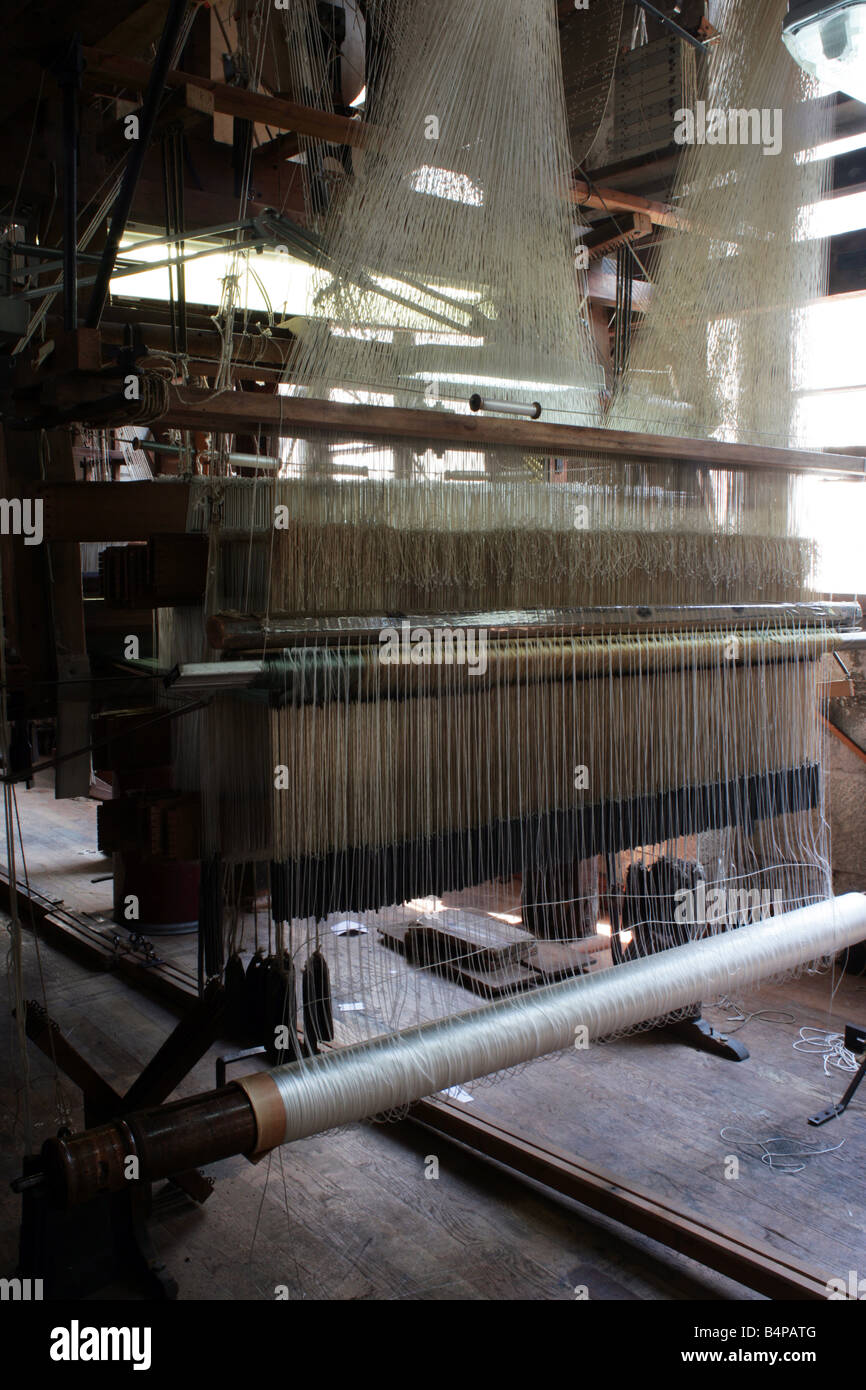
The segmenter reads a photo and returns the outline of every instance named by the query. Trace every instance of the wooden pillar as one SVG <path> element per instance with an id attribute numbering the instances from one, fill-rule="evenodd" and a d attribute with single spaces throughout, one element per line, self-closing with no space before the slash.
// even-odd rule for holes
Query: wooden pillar
<path id="1" fill-rule="evenodd" d="M 57 755 L 62 758 L 77 749 L 83 748 L 90 742 L 90 669 L 86 646 L 79 542 L 50 542 L 51 594 L 55 656 L 58 682 L 57 693 Z M 46 480 L 75 482 L 75 472 L 70 429 L 57 429 L 47 432 Z M 55 796 L 59 799 L 88 794 L 91 777 L 91 758 L 88 752 L 59 763 L 55 775 Z"/>

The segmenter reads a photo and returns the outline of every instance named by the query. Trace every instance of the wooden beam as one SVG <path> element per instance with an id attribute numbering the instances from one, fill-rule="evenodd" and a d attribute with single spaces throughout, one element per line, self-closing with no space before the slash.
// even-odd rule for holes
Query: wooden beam
<path id="1" fill-rule="evenodd" d="M 627 213 L 616 219 L 606 218 L 595 224 L 583 239 L 583 244 L 593 259 L 603 256 L 622 243 L 642 238 L 652 232 L 652 223 L 645 213 Z"/>
<path id="2" fill-rule="evenodd" d="M 822 716 L 823 722 L 829 732 L 851 752 L 855 754 L 862 762 L 866 763 L 866 750 L 863 749 L 831 721 L 826 716 Z M 853 692 L 848 691 L 844 691 L 845 696 Z"/>
<path id="3" fill-rule="evenodd" d="M 670 204 L 653 201 L 636 194 L 627 193 L 610 188 L 591 185 L 580 179 L 574 179 L 572 185 L 572 200 L 579 206 L 611 213 L 623 212 L 642 214 L 654 224 L 675 229 L 686 229 L 686 223 Z"/>
<path id="4" fill-rule="evenodd" d="M 58 680 L 57 699 L 57 755 L 65 760 L 58 764 L 55 777 L 55 798 L 62 799 L 88 795 L 92 765 L 89 751 L 74 758 L 66 756 L 88 744 L 90 721 L 90 665 L 87 653 L 83 605 L 80 547 L 76 542 L 51 542 L 50 550 L 52 567 L 51 606 Z M 47 481 L 75 485 L 75 466 L 69 429 L 58 429 L 47 432 L 47 454 L 44 465 L 44 475 Z"/>
<path id="5" fill-rule="evenodd" d="M 163 1103 L 207 1051 L 216 1039 L 226 1011 L 225 991 L 223 985 L 211 982 L 201 997 L 187 1010 L 153 1057 L 123 1096 L 121 1113 L 129 1113 L 137 1109 L 148 1108 Z"/>
<path id="6" fill-rule="evenodd" d="M 248 91 L 243 88 L 173 69 L 165 80 L 168 87 L 197 87 L 212 93 L 214 110 L 219 113 L 266 124 L 275 129 L 310 135 L 335 144 L 361 146 L 369 134 L 361 121 L 314 109 L 286 99 Z M 144 89 L 147 85 L 151 70 L 151 64 L 120 56 L 102 49 L 85 47 L 82 51 L 87 65 L 84 75 L 84 86 L 101 91 L 106 85 L 125 89 Z"/>
<path id="7" fill-rule="evenodd" d="M 469 1147 L 473 1151 L 617 1221 L 722 1274 L 775 1300 L 824 1301 L 828 1298 L 827 1277 L 761 1241 L 748 1239 L 718 1223 L 709 1223 L 632 1182 L 622 1180 L 552 1145 L 539 1143 L 514 1133 L 491 1118 L 439 1098 L 418 1103 L 409 1113 L 409 1120 Z"/>
<path id="8" fill-rule="evenodd" d="M 44 530 L 46 539 L 52 541 L 146 540 L 157 534 L 185 535 L 189 488 L 187 484 L 174 482 L 86 483 L 44 483 L 39 491 L 44 500 Z"/>
<path id="9" fill-rule="evenodd" d="M 86 1125 L 101 1124 L 121 1112 L 122 1098 L 84 1057 L 70 1044 L 54 1021 L 37 1001 L 25 1001 L 26 1032 L 28 1039 L 83 1092 Z"/>
<path id="10" fill-rule="evenodd" d="M 312 429 L 339 431 L 354 437 L 393 438 L 455 444 L 459 448 L 485 444 L 511 446 L 560 456 L 589 450 L 622 458 L 678 460 L 700 467 L 726 469 L 757 468 L 840 473 L 862 478 L 866 472 L 866 460 L 808 451 L 654 435 L 635 432 L 479 415 L 459 415 L 452 412 L 345 404 L 298 397 L 277 396 L 240 392 L 212 393 L 196 389 L 170 387 L 167 408 L 159 424 L 186 429 L 202 428 L 232 433 L 277 432 L 286 437 Z"/>

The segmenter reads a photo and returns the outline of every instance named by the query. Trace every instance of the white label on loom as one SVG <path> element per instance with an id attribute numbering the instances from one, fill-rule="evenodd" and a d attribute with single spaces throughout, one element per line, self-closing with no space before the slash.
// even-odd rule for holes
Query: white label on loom
<path id="1" fill-rule="evenodd" d="M 344 1012 L 356 1011 L 361 1012 L 365 1011 L 365 1004 L 361 1001 L 356 1001 L 352 1002 L 342 1003 L 337 1006 L 339 1011 Z"/>
<path id="2" fill-rule="evenodd" d="M 367 934 L 367 928 L 361 923 L 347 919 L 332 925 L 331 930 L 333 934 L 340 936 L 353 936 L 363 934 Z"/>

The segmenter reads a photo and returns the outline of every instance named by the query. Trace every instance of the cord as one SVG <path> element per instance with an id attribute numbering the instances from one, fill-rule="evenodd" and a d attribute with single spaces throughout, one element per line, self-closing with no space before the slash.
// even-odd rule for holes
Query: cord
<path id="1" fill-rule="evenodd" d="M 799 1038 L 793 1042 L 793 1050 L 823 1057 L 823 1073 L 829 1077 L 832 1068 L 847 1073 L 854 1073 L 860 1068 L 855 1054 L 845 1047 L 843 1034 L 813 1027 L 801 1027 Z"/>
<path id="2" fill-rule="evenodd" d="M 836 1151 L 844 1145 L 844 1138 L 835 1145 L 823 1146 L 808 1143 L 798 1137 L 781 1134 L 762 1139 L 734 1126 L 725 1126 L 719 1132 L 721 1139 L 740 1143 L 744 1146 L 752 1146 L 761 1152 L 749 1156 L 759 1156 L 761 1163 L 772 1171 L 792 1175 L 803 1171 L 807 1165 L 796 1161 L 802 1158 L 811 1158 Z M 772 1148 L 775 1144 L 789 1147 Z"/>

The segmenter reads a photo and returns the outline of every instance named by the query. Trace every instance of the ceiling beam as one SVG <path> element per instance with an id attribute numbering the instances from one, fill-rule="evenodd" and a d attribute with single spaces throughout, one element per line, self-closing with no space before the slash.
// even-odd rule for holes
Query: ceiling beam
<path id="1" fill-rule="evenodd" d="M 201 76 L 171 69 L 165 81 L 168 87 L 195 86 L 212 93 L 215 112 L 254 122 L 259 122 L 281 131 L 290 131 L 308 135 L 341 145 L 362 145 L 367 135 L 362 122 L 309 107 L 278 97 L 256 92 Z M 98 48 L 86 48 L 82 50 L 86 63 L 84 86 L 101 91 L 107 86 L 128 89 L 145 89 L 150 78 L 151 64 L 120 56 Z"/>
<path id="2" fill-rule="evenodd" d="M 639 195 L 591 184 L 579 179 L 572 179 L 572 200 L 578 206 L 611 213 L 619 212 L 640 214 L 648 218 L 655 225 L 676 229 L 686 229 L 686 223 L 670 204 L 650 200 Z"/>

